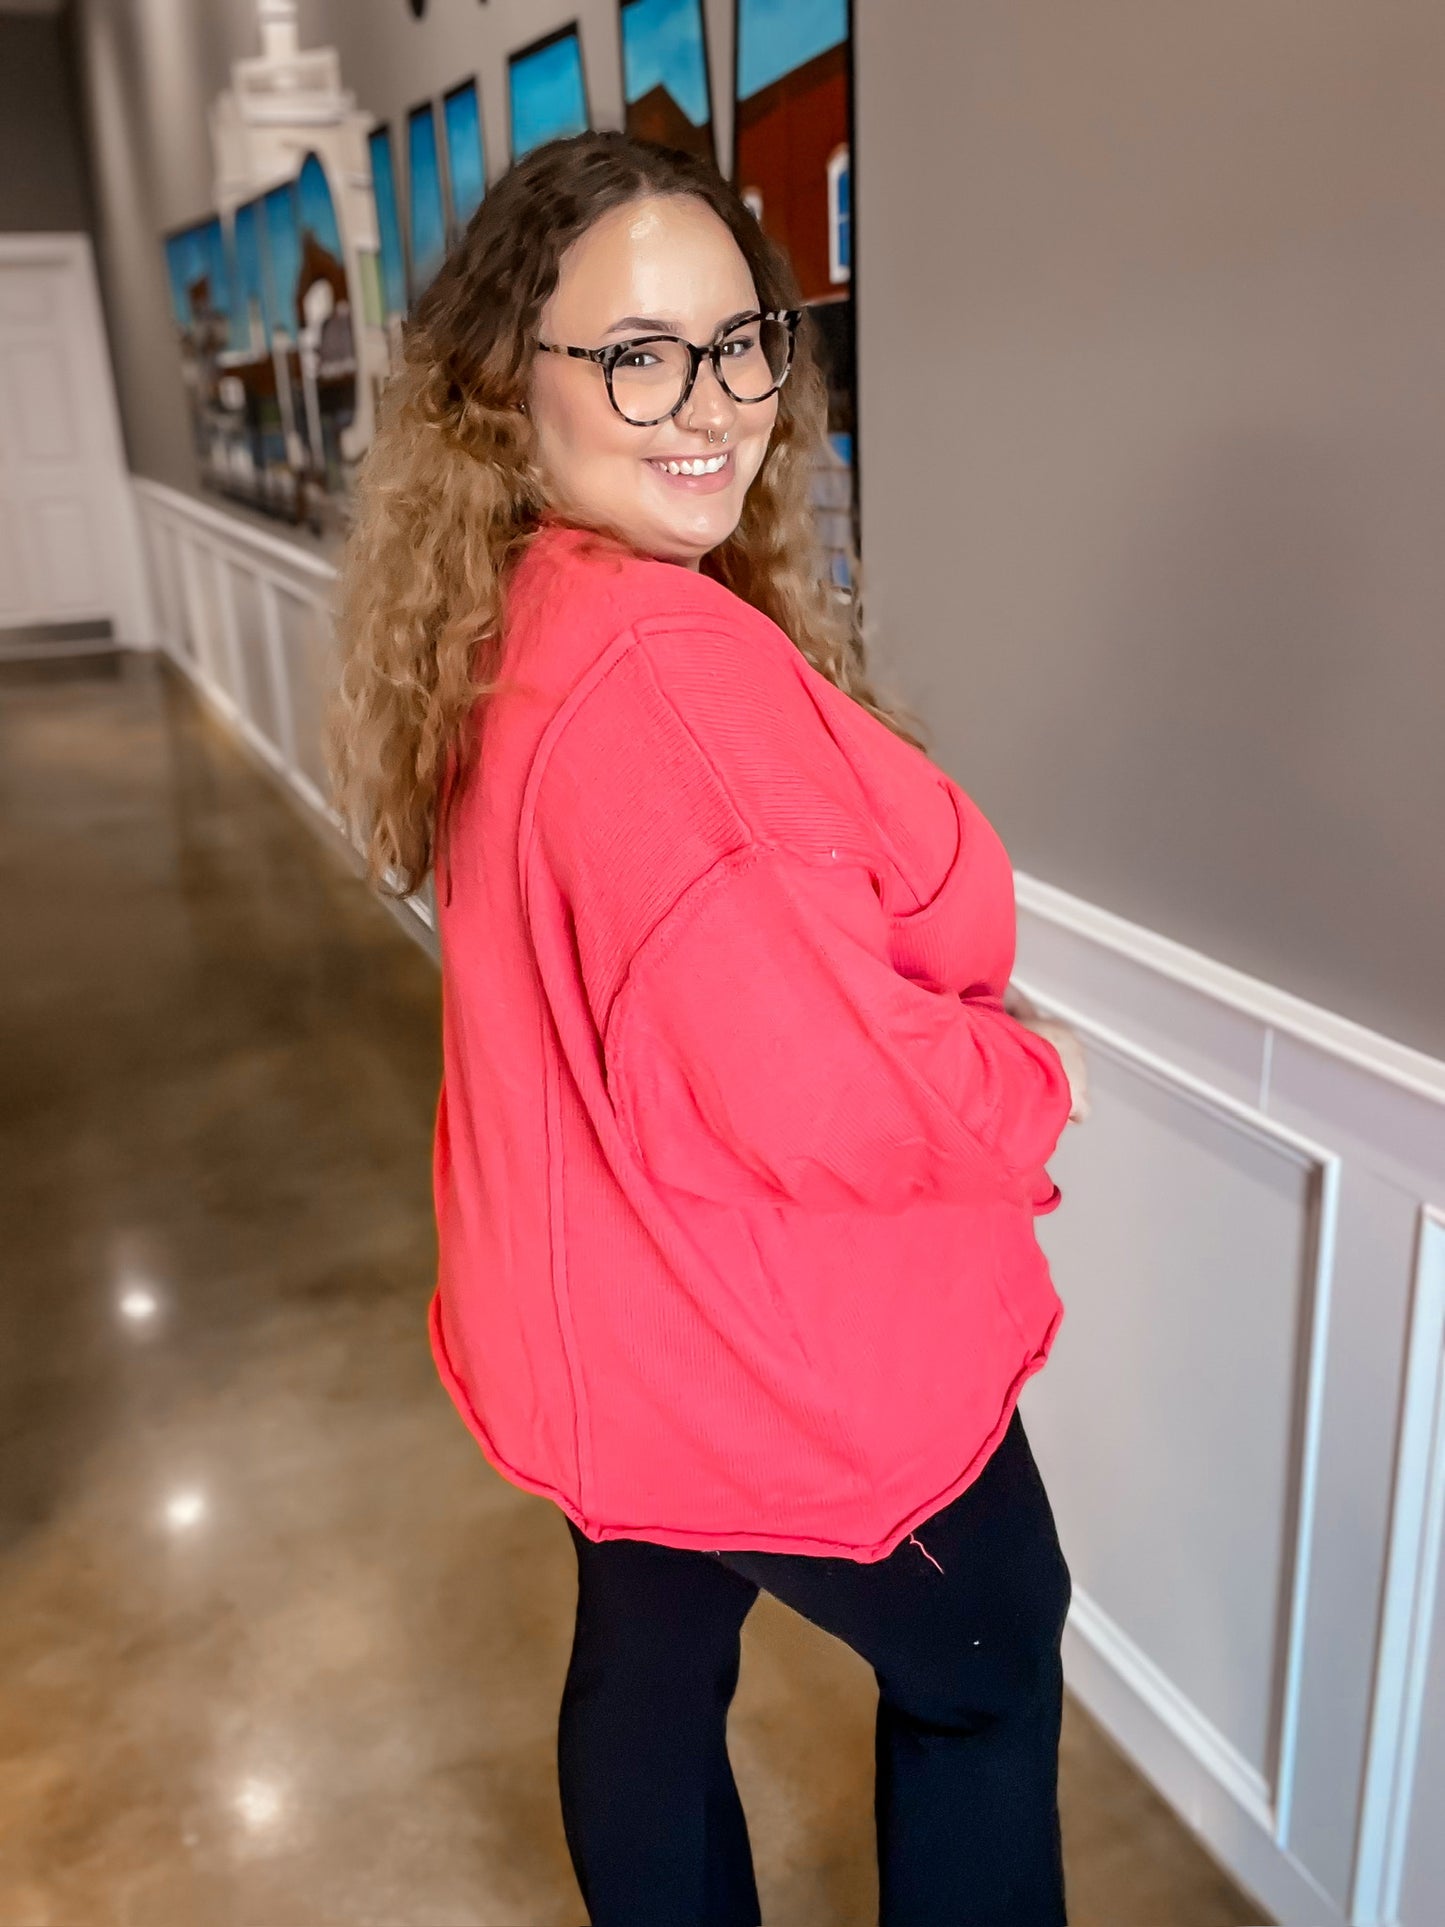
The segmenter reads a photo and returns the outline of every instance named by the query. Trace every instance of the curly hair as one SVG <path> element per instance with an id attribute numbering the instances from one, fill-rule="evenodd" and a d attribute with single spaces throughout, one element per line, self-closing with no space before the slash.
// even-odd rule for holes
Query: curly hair
<path id="1" fill-rule="evenodd" d="M 483 200 L 404 327 L 401 367 L 382 395 L 377 432 L 360 468 L 337 602 L 339 669 L 328 719 L 328 756 L 337 810 L 364 852 L 371 881 L 385 893 L 405 896 L 420 886 L 435 863 L 451 776 L 470 768 L 476 754 L 478 706 L 497 690 L 508 574 L 538 529 L 547 503 L 524 402 L 539 314 L 555 288 L 565 250 L 604 213 L 641 197 L 691 196 L 707 204 L 727 226 L 746 260 L 764 310 L 803 305 L 788 259 L 714 167 L 690 154 L 609 131 L 546 142 L 513 165 Z M 733 533 L 699 566 L 777 623 L 816 670 L 899 735 L 922 749 L 921 733 L 869 683 L 858 594 L 841 592 L 826 578 L 809 491 L 826 429 L 826 390 L 814 324 L 805 312 L 769 446 Z"/>

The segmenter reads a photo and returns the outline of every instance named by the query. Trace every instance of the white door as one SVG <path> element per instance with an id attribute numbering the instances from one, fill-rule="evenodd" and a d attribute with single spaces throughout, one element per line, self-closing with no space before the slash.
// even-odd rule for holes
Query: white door
<path id="1" fill-rule="evenodd" d="M 135 520 L 89 243 L 84 235 L 0 235 L 0 643 L 8 631 L 43 631 L 52 625 L 110 621 L 117 639 L 134 644 L 148 641 Z"/>

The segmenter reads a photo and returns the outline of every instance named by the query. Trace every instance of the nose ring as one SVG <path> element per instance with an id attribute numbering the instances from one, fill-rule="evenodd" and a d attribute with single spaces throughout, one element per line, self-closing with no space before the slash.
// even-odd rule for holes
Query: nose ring
<path id="1" fill-rule="evenodd" d="M 720 437 L 716 435 L 712 429 L 708 427 L 707 431 L 708 443 L 712 444 L 718 441 L 726 442 L 728 438 L 728 431 L 723 431 Z"/>

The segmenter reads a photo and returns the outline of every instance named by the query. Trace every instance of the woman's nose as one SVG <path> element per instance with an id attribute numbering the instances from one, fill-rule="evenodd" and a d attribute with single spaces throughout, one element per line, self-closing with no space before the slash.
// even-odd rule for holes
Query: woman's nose
<path id="1" fill-rule="evenodd" d="M 729 428 L 737 417 L 738 405 L 722 385 L 709 360 L 701 363 L 685 414 L 685 425 L 700 431 L 709 428 Z"/>

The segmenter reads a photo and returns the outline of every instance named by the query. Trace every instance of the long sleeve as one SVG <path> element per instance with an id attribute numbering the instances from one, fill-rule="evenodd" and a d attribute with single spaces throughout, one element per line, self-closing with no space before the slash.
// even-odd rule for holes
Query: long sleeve
<path id="1" fill-rule="evenodd" d="M 939 990 L 902 973 L 891 960 L 890 921 L 876 883 L 881 844 L 857 780 L 799 677 L 796 653 L 779 632 L 689 618 L 655 619 L 596 676 L 553 744 L 537 803 L 538 844 L 567 909 L 568 955 L 592 1014 L 612 1109 L 635 1155 L 660 1182 L 713 1201 L 790 1203 L 811 1209 L 897 1211 L 916 1200 L 1011 1199 L 1036 1205 L 1049 1185 L 1043 1169 L 1067 1120 L 1072 1094 L 1058 1051 L 1003 1010 L 1002 997 Z M 969 890 L 963 871 L 946 888 Z"/>
<path id="2" fill-rule="evenodd" d="M 933 992 L 896 973 L 888 959 L 886 924 L 867 872 L 854 863 L 818 864 L 752 845 L 707 873 L 655 929 L 613 1005 L 604 1043 L 608 1082 L 618 1117 L 639 1159 L 660 1181 L 721 1202 L 770 1201 L 813 1209 L 898 1211 L 916 1200 L 1030 1199 L 1071 1104 L 1068 1081 L 1055 1047 L 1008 1016 L 996 1002 Z"/>

